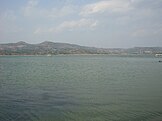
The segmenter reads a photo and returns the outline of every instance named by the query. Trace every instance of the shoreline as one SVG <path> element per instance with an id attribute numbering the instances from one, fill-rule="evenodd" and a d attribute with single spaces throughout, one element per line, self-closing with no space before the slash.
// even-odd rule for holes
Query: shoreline
<path id="1" fill-rule="evenodd" d="M 48 54 L 46 55 L 0 55 L 0 57 L 5 56 L 22 56 L 26 57 L 24 56 L 29 57 L 46 57 L 59 56 L 86 56 L 91 55 L 89 56 L 97 55 L 101 55 L 114 56 L 152 56 L 158 58 L 161 56 L 156 57 L 158 56 L 155 56 L 155 54 L 60 54 L 48 56 Z"/>

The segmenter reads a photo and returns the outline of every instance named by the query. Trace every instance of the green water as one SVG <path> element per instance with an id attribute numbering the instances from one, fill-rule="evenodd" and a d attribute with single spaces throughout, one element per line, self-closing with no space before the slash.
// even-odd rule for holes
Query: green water
<path id="1" fill-rule="evenodd" d="M 91 55 L 79 56 L 75 55 L 75 56 L 31 57 L 15 56 L 5 56 L 0 57 L 0 121 L 162 121 L 162 63 L 159 63 L 160 58 L 150 57 L 123 57 L 100 55 Z"/>

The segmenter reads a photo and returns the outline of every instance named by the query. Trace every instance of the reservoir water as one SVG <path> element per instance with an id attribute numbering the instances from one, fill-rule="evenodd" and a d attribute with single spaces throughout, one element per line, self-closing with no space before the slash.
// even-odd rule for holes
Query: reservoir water
<path id="1" fill-rule="evenodd" d="M 125 57 L 101 55 L 68 55 L 64 56 L 54 56 L 50 57 L 42 56 L 1 56 L 0 59 L 0 121 L 162 121 L 162 63 L 159 63 L 160 58 L 150 57 Z"/>

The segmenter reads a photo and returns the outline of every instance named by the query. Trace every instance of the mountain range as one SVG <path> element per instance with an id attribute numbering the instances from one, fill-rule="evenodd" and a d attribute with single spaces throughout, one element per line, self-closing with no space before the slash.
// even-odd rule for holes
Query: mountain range
<path id="1" fill-rule="evenodd" d="M 12 43 L 0 44 L 0 55 L 45 55 L 50 54 L 54 55 L 61 54 L 151 54 L 162 53 L 162 47 L 137 47 L 125 49 L 126 48 L 101 48 L 82 46 L 74 44 L 64 43 L 58 43 L 47 41 L 37 44 L 31 44 L 21 41 L 20 42 L 14 43 Z"/>

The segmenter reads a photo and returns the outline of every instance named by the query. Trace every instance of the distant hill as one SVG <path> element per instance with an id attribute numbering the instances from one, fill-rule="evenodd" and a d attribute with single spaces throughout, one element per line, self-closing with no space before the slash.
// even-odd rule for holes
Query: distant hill
<path id="1" fill-rule="evenodd" d="M 37 55 L 54 54 L 92 54 L 101 53 L 100 50 L 100 49 L 92 47 L 79 46 L 79 45 L 64 43 L 56 43 L 47 41 L 37 44 L 29 44 L 21 41 L 16 43 L 0 44 L 0 55 Z M 102 53 L 104 53 L 103 51 Z"/>
<path id="2" fill-rule="evenodd" d="M 31 44 L 21 41 L 20 42 L 14 43 L 0 44 L 0 55 L 43 55 L 50 54 L 54 55 L 59 54 L 149 54 L 162 53 L 162 47 L 138 47 L 126 49 L 118 48 L 99 48 L 82 46 L 73 44 L 63 43 L 58 43 L 47 41 L 37 44 Z"/>

